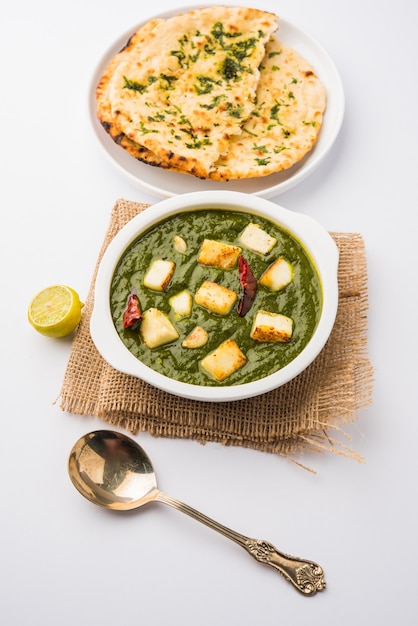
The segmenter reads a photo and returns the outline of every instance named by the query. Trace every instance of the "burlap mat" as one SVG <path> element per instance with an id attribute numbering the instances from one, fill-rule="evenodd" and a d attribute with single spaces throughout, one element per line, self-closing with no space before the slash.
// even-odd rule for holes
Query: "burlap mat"
<path id="1" fill-rule="evenodd" d="M 367 356 L 367 310 L 368 306 L 367 273 L 364 242 L 360 234 L 353 233 L 331 233 L 340 251 L 339 274 L 339 306 L 336 323 L 330 338 L 322 352 L 306 371 L 284 386 L 265 395 L 242 401 L 223 403 L 198 402 L 173 396 L 157 389 L 138 379 L 120 373 L 109 366 L 98 353 L 90 337 L 89 326 L 94 297 L 93 290 L 97 267 L 107 246 L 122 226 L 148 206 L 121 199 L 115 204 L 85 305 L 82 320 L 73 343 L 60 394 L 61 409 L 74 414 L 96 416 L 109 424 L 123 428 L 134 434 L 144 430 L 155 436 L 188 438 L 201 442 L 219 442 L 225 445 L 241 446 L 292 457 L 308 450 L 322 451 L 327 450 L 362 460 L 360 456 L 349 447 L 341 425 L 356 420 L 360 408 L 370 404 L 372 388 L 372 367 Z"/>

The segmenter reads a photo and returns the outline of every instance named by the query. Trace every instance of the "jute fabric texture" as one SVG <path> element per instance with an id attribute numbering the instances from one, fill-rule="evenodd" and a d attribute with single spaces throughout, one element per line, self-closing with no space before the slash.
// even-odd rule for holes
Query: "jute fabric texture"
<path id="1" fill-rule="evenodd" d="M 192 439 L 201 443 L 212 442 L 249 448 L 294 457 L 308 451 L 330 451 L 363 460 L 359 455 L 348 447 L 342 425 L 357 420 L 359 409 L 371 404 L 373 370 L 367 354 L 367 323 L 368 295 L 365 247 L 362 236 L 357 233 L 331 233 L 339 249 L 339 306 L 335 326 L 325 347 L 313 363 L 300 375 L 280 388 L 258 397 L 241 401 L 221 403 L 199 402 L 168 394 L 136 378 L 120 373 L 108 365 L 98 353 L 90 337 L 89 327 L 94 301 L 94 283 L 98 265 L 107 246 L 119 230 L 138 213 L 146 209 L 147 205 L 121 199 L 113 207 L 109 226 L 99 256 L 83 311 L 82 320 L 75 336 L 65 373 L 60 396 L 61 409 L 72 414 L 95 416 L 110 425 L 120 427 L 133 434 L 144 430 L 155 436 Z"/>

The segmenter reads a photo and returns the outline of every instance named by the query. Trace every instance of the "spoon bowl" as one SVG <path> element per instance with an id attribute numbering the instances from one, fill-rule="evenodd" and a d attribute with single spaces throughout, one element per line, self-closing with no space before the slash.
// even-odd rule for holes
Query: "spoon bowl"
<path id="1" fill-rule="evenodd" d="M 129 510 L 137 508 L 154 498 L 154 493 L 157 489 L 157 479 L 150 460 L 144 450 L 134 441 L 128 437 L 116 432 L 106 430 L 92 432 L 79 439 L 73 447 L 69 459 L 69 475 L 75 487 L 85 498 L 102 507 L 115 510 Z"/>
<path id="2" fill-rule="evenodd" d="M 112 430 L 98 430 L 86 434 L 75 443 L 70 453 L 68 464 L 69 476 L 74 486 L 87 500 L 101 507 L 121 511 L 135 509 L 151 501 L 162 502 L 186 514 L 230 539 L 242 547 L 257 560 L 271 566 L 277 570 L 299 591 L 309 597 L 326 587 L 322 568 L 316 563 L 284 554 L 267 541 L 249 538 L 232 530 L 159 490 L 156 475 L 149 457 L 137 442 L 125 435 Z"/>

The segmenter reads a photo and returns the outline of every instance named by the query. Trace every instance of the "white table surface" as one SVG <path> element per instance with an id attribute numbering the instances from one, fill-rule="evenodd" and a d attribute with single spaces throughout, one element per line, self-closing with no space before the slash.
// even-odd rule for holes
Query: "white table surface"
<path id="1" fill-rule="evenodd" d="M 138 624 L 230 625 L 281 624 L 320 626 L 416 625 L 417 515 L 417 228 L 417 37 L 418 5 L 410 0 L 337 2 L 328 0 L 261 3 L 308 32 L 329 52 L 340 72 L 346 96 L 346 113 L 338 141 L 318 169 L 299 186 L 273 199 L 287 208 L 313 215 L 329 230 L 359 232 L 365 237 L 369 276 L 369 352 L 375 375 L 372 406 L 361 410 L 356 421 L 347 429 L 352 439 L 346 442 L 365 458 L 364 465 L 333 454 L 305 454 L 301 460 L 317 472 L 307 472 L 281 457 L 243 449 L 137 435 L 156 466 L 160 488 L 249 537 L 266 538 L 284 551 L 318 561 L 325 569 L 328 589 L 312 598 L 302 597 L 274 570 L 257 563 L 235 544 L 172 509 L 156 504 L 129 514 L 113 514 L 90 504 L 75 491 L 67 476 L 67 458 L 72 445 L 81 434 L 107 425 L 96 418 L 72 416 L 60 410 L 58 397 L 71 346 L 70 340 L 49 340 L 37 334 L 26 321 L 27 302 L 39 289 L 56 282 L 71 284 L 85 299 L 113 204 L 119 198 L 148 202 L 157 201 L 122 176 L 100 150 L 88 119 L 87 102 L 90 79 L 100 57 L 113 41 L 140 21 L 176 5 L 168 0 L 147 3 L 74 0 L 67 3 L 25 1 L 6 4 L 0 21 L 1 71 L 1 326 L 1 455 L 0 616 L 6 626 L 41 624 L 47 626 Z"/>

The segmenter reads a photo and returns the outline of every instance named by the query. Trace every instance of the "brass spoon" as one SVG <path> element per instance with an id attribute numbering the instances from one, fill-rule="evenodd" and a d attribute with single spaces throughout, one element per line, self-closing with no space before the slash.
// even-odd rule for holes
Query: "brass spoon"
<path id="1" fill-rule="evenodd" d="M 287 555 L 279 551 L 270 543 L 264 540 L 252 539 L 237 533 L 222 525 L 183 503 L 167 495 L 158 489 L 155 472 L 148 457 L 142 448 L 132 439 L 118 432 L 107 430 L 99 430 L 87 434 L 79 439 L 73 447 L 69 457 L 69 475 L 75 487 L 83 496 L 96 505 L 115 510 L 130 510 L 152 501 L 165 503 L 199 521 L 240 545 L 254 558 L 275 568 L 304 595 L 311 596 L 324 589 L 326 585 L 321 567 L 316 563 Z"/>

